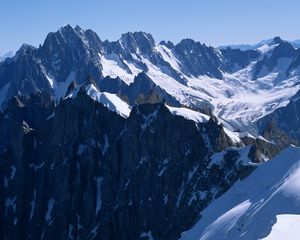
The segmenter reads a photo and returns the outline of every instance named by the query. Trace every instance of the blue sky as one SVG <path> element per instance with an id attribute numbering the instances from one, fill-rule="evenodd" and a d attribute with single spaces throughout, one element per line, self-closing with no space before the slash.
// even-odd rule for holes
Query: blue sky
<path id="1" fill-rule="evenodd" d="M 292 40 L 300 38 L 300 0 L 294 0 L 50 0 L 2 0 L 0 4 L 0 54 L 10 50 L 17 50 L 23 42 L 36 46 L 42 43 L 48 32 L 58 30 L 62 25 L 69 23 L 74 26 L 78 24 L 85 29 L 90 28 L 97 32 L 101 39 L 117 40 L 123 32 L 142 30 L 151 33 L 157 41 L 164 40 L 171 40 L 176 43 L 181 39 L 189 37 L 206 44 L 215 46 L 233 43 L 252 43 L 278 35 L 285 39 Z"/>

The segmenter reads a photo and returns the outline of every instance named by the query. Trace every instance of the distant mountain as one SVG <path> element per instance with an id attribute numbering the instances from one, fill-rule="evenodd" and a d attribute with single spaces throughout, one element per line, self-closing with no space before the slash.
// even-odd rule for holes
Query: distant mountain
<path id="1" fill-rule="evenodd" d="M 254 71 L 254 78 L 256 79 L 260 77 L 263 77 L 267 75 L 271 72 L 277 69 L 278 74 L 275 80 L 277 82 L 287 79 L 291 72 L 292 71 L 296 70 L 299 66 L 297 59 L 299 55 L 300 51 L 294 48 L 292 44 L 286 41 L 285 41 L 278 37 L 276 37 L 271 44 L 267 45 L 267 51 L 265 47 L 258 48 L 259 50 L 267 54 L 264 55 L 263 59 L 259 61 L 255 64 Z"/>
<path id="2" fill-rule="evenodd" d="M 15 54 L 15 52 L 11 51 L 8 52 L 2 55 L 0 55 L 0 62 L 5 60 L 7 58 L 12 58 Z"/>
<path id="3" fill-rule="evenodd" d="M 300 48 L 300 40 L 296 40 L 291 42 L 292 43 L 294 47 L 299 48 Z"/>
<path id="4" fill-rule="evenodd" d="M 138 101 L 139 95 L 135 91 L 136 87 L 126 87 L 132 84 L 138 86 L 140 79 L 148 79 L 148 93 L 154 90 L 160 99 L 165 99 L 175 106 L 182 105 L 206 113 L 213 112 L 224 124 L 233 129 L 254 131 L 251 123 L 263 116 L 286 104 L 289 100 L 299 90 L 299 85 L 289 88 L 299 80 L 299 51 L 285 41 L 279 44 L 280 38 L 275 38 L 261 43 L 258 49 L 245 51 L 229 48 L 220 50 L 186 38 L 176 45 L 170 42 L 156 43 L 150 34 L 142 32 L 129 33 L 123 34 L 119 40 L 114 42 L 103 41 L 92 31 L 66 25 L 56 32 L 48 34 L 43 45 L 39 49 L 24 44 L 12 59 L 0 64 L 0 103 L 4 108 L 10 98 L 16 95 L 27 95 L 41 91 L 49 93 L 58 101 L 65 97 L 69 84 L 74 81 L 81 85 L 88 74 L 92 75 L 99 88 L 126 98 L 131 105 Z M 143 78 L 137 77 L 140 73 L 145 74 Z M 249 101 L 249 99 L 261 99 L 261 101 Z"/>
<path id="5" fill-rule="evenodd" d="M 255 44 L 234 44 L 219 46 L 218 49 L 224 49 L 228 48 L 244 50 L 244 51 L 247 50 L 253 50 L 258 48 L 264 45 L 270 45 L 268 44 L 272 43 L 273 39 L 267 39 Z"/>
<path id="6" fill-rule="evenodd" d="M 234 44 L 219 46 L 218 49 L 224 49 L 228 48 L 228 47 L 233 49 L 248 50 L 254 50 L 259 48 L 265 45 L 271 45 L 273 41 L 273 39 L 267 39 L 255 44 Z M 296 48 L 299 48 L 300 46 L 300 40 L 296 40 L 292 41 L 288 41 Z"/>

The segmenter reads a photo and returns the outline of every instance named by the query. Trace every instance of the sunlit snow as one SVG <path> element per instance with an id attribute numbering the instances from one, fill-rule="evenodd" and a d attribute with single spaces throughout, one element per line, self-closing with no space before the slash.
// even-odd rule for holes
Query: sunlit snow
<path id="1" fill-rule="evenodd" d="M 181 116 L 189 120 L 191 120 L 198 123 L 204 123 L 208 122 L 210 117 L 209 116 L 199 112 L 195 111 L 192 110 L 187 108 L 181 107 L 175 107 L 167 106 L 167 107 L 172 114 L 176 115 Z"/>
<path id="2" fill-rule="evenodd" d="M 295 239 L 294 237 L 290 238 L 287 236 L 299 236 L 296 225 L 299 229 L 300 212 L 298 210 L 300 206 L 299 202 L 300 198 L 300 149 L 295 147 L 289 147 L 272 160 L 260 165 L 249 177 L 236 183 L 223 195 L 206 208 L 201 214 L 200 220 L 189 230 L 182 234 L 181 240 L 202 240 L 207 239 L 230 240 L 243 239 L 241 240 L 266 239 L 278 240 L 285 239 Z M 286 234 L 282 239 L 282 233 Z M 289 228 L 290 233 L 286 233 Z"/>
<path id="3" fill-rule="evenodd" d="M 100 92 L 94 84 L 89 84 L 86 86 L 82 86 L 84 87 L 87 94 L 88 95 L 94 100 L 100 103 L 110 110 L 115 112 L 125 118 L 129 116 L 131 111 L 131 107 L 124 101 L 121 99 L 115 94 L 113 94 L 105 92 Z M 75 98 L 80 88 L 79 86 L 76 90 L 69 94 L 66 98 Z"/>

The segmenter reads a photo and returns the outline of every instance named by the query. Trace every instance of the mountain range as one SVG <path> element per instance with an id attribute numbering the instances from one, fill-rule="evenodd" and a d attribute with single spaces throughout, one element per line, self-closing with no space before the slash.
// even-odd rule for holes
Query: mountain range
<path id="1" fill-rule="evenodd" d="M 265 39 L 267 40 L 263 40 L 258 43 L 252 44 L 234 44 L 224 45 L 217 47 L 220 49 L 226 49 L 228 47 L 233 49 L 248 50 L 253 50 L 258 48 L 264 45 L 272 43 L 273 39 Z M 292 47 L 299 48 L 300 46 L 300 40 L 295 40 L 293 41 L 288 41 L 294 46 Z"/>
<path id="2" fill-rule="evenodd" d="M 0 239 L 205 239 L 260 239 L 274 235 L 273 229 L 284 231 L 284 224 L 296 217 L 298 200 L 297 168 L 299 159 L 300 126 L 299 122 L 300 108 L 300 52 L 295 44 L 277 37 L 248 48 L 231 46 L 215 48 L 191 39 L 184 39 L 177 44 L 167 41 L 157 43 L 148 32 L 125 32 L 118 41 L 101 40 L 94 31 L 65 25 L 56 32 L 49 33 L 44 42 L 38 48 L 25 44 L 13 55 L 0 62 L 0 177 L 0 223 Z M 287 202 L 285 207 L 276 207 L 280 201 Z"/>

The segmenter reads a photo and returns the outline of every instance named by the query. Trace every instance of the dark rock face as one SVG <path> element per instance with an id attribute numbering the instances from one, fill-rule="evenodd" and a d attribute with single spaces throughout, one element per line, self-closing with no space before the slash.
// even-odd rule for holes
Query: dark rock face
<path id="1" fill-rule="evenodd" d="M 169 48 L 170 49 L 174 48 L 174 44 L 170 41 L 165 42 L 167 41 L 162 41 L 161 40 L 160 45 L 163 45 Z"/>
<path id="2" fill-rule="evenodd" d="M 216 78 L 220 79 L 224 78 L 222 72 L 231 72 L 235 70 L 240 69 L 246 66 L 253 60 L 259 57 L 259 53 L 254 50 L 243 51 L 238 49 L 230 49 L 232 48 L 223 49 L 220 51 L 212 47 L 208 47 L 204 44 L 199 43 L 194 41 L 190 39 L 185 39 L 178 44 L 174 47 L 174 51 L 180 60 L 182 64 L 183 71 L 188 75 L 198 76 L 205 75 Z"/>
<path id="3" fill-rule="evenodd" d="M 173 106 L 180 106 L 180 103 L 172 96 L 158 86 L 144 73 L 140 73 L 135 78 L 133 83 L 131 83 L 128 87 L 124 88 L 122 95 L 125 96 L 128 101 L 128 103 L 131 105 L 149 103 L 154 103 L 165 102 L 170 105 Z"/>
<path id="4" fill-rule="evenodd" d="M 15 98 L 9 105 L 6 111 L 0 114 L 0 211 L 5 214 L 0 214 L 0 239 L 143 239 L 144 233 L 151 232 L 154 239 L 178 239 L 181 232 L 189 228 L 199 218 L 199 214 L 209 203 L 222 194 L 237 180 L 250 172 L 251 168 L 244 166 L 240 163 L 238 150 L 232 149 L 225 154 L 221 164 L 214 164 L 211 159 L 213 153 L 235 145 L 225 134 L 222 126 L 212 120 L 207 123 L 196 124 L 181 117 L 172 115 L 163 104 L 145 104 L 134 107 L 129 118 L 125 119 L 107 109 L 80 91 L 75 99 L 64 100 L 55 108 L 53 101 L 46 101 L 47 95 L 37 94 L 29 98 Z"/>
<path id="5" fill-rule="evenodd" d="M 291 144 L 298 145 L 300 142 L 300 124 L 299 120 L 300 112 L 300 103 L 299 99 L 300 93 L 298 92 L 290 101 L 288 105 L 284 107 L 279 108 L 272 113 L 260 119 L 256 123 L 261 132 L 271 127 L 271 129 L 276 129 L 276 135 L 270 136 L 270 139 L 274 139 L 278 143 L 283 146 L 285 142 L 285 144 Z"/>
<path id="6" fill-rule="evenodd" d="M 222 73 L 219 67 L 222 63 L 221 58 L 221 54 L 216 50 L 214 48 L 205 46 L 198 42 L 196 42 L 190 39 L 185 39 L 175 46 L 174 51 L 180 60 L 182 64 L 183 70 L 187 73 L 185 74 L 190 74 L 194 76 L 198 76 L 203 75 L 207 73 L 210 77 L 222 78 Z"/>
<path id="7" fill-rule="evenodd" d="M 255 123 L 259 132 L 268 142 L 264 141 L 260 139 L 258 139 L 248 144 L 253 144 L 251 151 L 251 155 L 255 157 L 253 159 L 259 160 L 260 159 L 259 155 L 264 156 L 270 159 L 276 155 L 281 151 L 292 144 L 292 145 L 299 146 L 300 138 L 300 126 L 299 121 L 300 107 L 299 97 L 299 91 L 291 100 L 289 104 L 285 107 L 279 108 L 272 113 L 260 119 Z"/>
<path id="8" fill-rule="evenodd" d="M 243 51 L 239 49 L 235 49 L 227 48 L 226 49 L 222 49 L 220 50 L 225 58 L 226 66 L 229 72 L 232 72 L 237 69 L 241 69 L 246 67 L 246 66 L 250 64 L 250 62 L 259 57 L 259 53 L 257 51 L 253 50 L 249 50 Z"/>
<path id="9" fill-rule="evenodd" d="M 297 60 L 299 53 L 293 46 L 292 44 L 286 41 L 284 41 L 278 37 L 273 38 L 273 43 L 278 45 L 272 50 L 273 51 L 269 54 L 264 56 L 264 58 L 256 63 L 253 75 L 254 79 L 258 79 L 257 78 L 264 67 L 269 71 L 272 71 L 277 65 L 279 60 L 285 58 L 295 59 L 287 67 L 286 77 L 287 76 L 288 76 L 291 70 L 296 68 L 298 66 L 297 64 Z"/>
<path id="10" fill-rule="evenodd" d="M 98 57 L 98 53 L 102 51 L 101 41 L 96 34 L 90 30 L 84 31 L 79 27 L 72 28 L 69 24 L 56 32 L 48 34 L 42 47 L 36 50 L 42 65 L 47 70 L 47 74 L 58 82 L 64 82 L 72 71 L 76 71 L 76 81 L 81 82 L 88 74 L 92 74 L 96 79 L 100 79 L 102 77 Z"/>
<path id="11" fill-rule="evenodd" d="M 79 84 L 83 82 L 89 73 L 93 75 L 96 80 L 103 78 L 101 71 L 101 66 L 98 59 L 98 53 L 101 52 L 101 42 L 95 33 L 89 30 L 84 31 L 78 27 L 74 28 L 68 25 L 53 33 L 49 33 L 45 40 L 44 44 L 37 49 L 31 46 L 23 45 L 14 58 L 4 62 L 0 65 L 0 89 L 9 83 L 9 86 L 5 101 L 2 105 L 3 108 L 11 98 L 16 95 L 21 95 L 28 96 L 34 93 L 42 91 L 58 98 L 63 98 L 68 86 L 72 81 L 76 80 Z M 68 82 L 65 87 L 60 84 L 64 82 Z M 56 93 L 57 88 L 63 93 Z"/>
<path id="12" fill-rule="evenodd" d="M 15 95 L 25 94 L 36 92 L 40 89 L 44 89 L 44 92 L 50 93 L 51 89 L 49 84 L 45 76 L 41 74 L 42 70 L 41 65 L 37 64 L 38 60 L 36 54 L 36 50 L 32 47 L 27 45 L 23 45 L 14 58 L 4 62 L 0 66 L 0 88 L 2 88 L 8 84 L 9 86 L 6 99 L 3 100 L 6 102 Z"/>
<path id="13" fill-rule="evenodd" d="M 288 146 L 288 144 L 285 145 L 285 147 L 279 146 L 276 144 L 272 142 L 270 142 L 265 139 L 262 139 L 258 138 L 256 139 L 252 139 L 251 142 L 251 146 L 248 157 L 254 162 L 257 163 L 259 163 L 267 161 L 271 159 L 284 149 L 284 148 Z"/>
<path id="14" fill-rule="evenodd" d="M 300 51 L 299 47 L 296 51 L 296 53 L 294 57 L 293 56 L 293 60 L 289 66 L 287 70 L 287 74 L 288 74 L 292 71 L 296 69 L 300 66 Z"/>
<path id="15" fill-rule="evenodd" d="M 98 83 L 100 89 L 104 92 L 108 92 L 121 95 L 125 90 L 128 86 L 125 82 L 118 77 L 116 78 L 112 78 L 108 76 L 106 77 L 100 81 L 99 85 Z"/>

